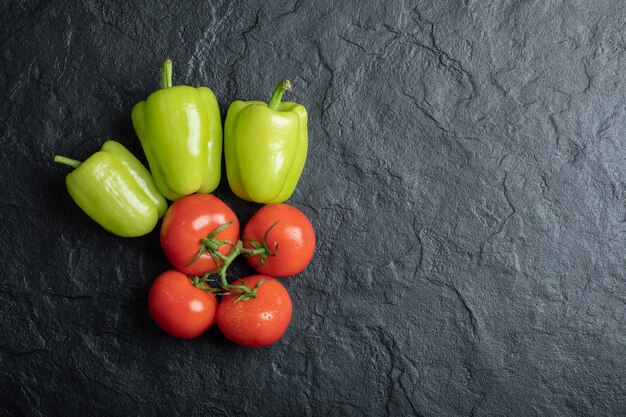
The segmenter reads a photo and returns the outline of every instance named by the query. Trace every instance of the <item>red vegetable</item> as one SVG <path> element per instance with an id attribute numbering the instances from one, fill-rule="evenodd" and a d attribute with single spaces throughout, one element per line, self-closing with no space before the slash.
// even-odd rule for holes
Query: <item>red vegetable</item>
<path id="1" fill-rule="evenodd" d="M 161 245 L 167 257 L 176 269 L 189 275 L 200 276 L 211 270 L 218 269 L 215 261 L 211 255 L 213 249 L 226 256 L 239 238 L 240 225 L 237 216 L 227 205 L 215 196 L 208 194 L 193 194 L 176 201 L 167 211 L 163 220 L 160 233 Z M 225 226 L 215 234 L 214 233 L 220 226 Z"/>
<path id="2" fill-rule="evenodd" d="M 272 204 L 263 207 L 256 212 L 245 226 L 243 234 L 244 248 L 249 249 L 254 249 L 264 245 L 267 249 L 266 254 L 248 257 L 247 261 L 257 272 L 274 277 L 284 277 L 294 275 L 303 271 L 311 261 L 315 249 L 316 237 L 312 226 L 306 215 L 296 208 L 286 204 Z"/>
<path id="3" fill-rule="evenodd" d="M 237 285 L 245 284 L 248 288 L 254 288 L 261 280 L 265 280 L 256 289 L 256 297 L 237 301 L 240 297 L 239 293 L 223 296 L 217 312 L 217 325 L 226 338 L 239 345 L 247 347 L 256 348 L 271 345 L 281 338 L 288 328 L 292 315 L 292 303 L 288 291 L 278 281 L 262 275 L 255 275 L 244 278 L 233 283 Z"/>
<path id="4" fill-rule="evenodd" d="M 208 329 L 215 323 L 217 307 L 217 301 L 214 294 L 197 288 L 188 277 L 179 271 L 169 270 L 160 275 L 151 286 L 148 299 L 149 313 L 156 324 L 171 336 L 183 339 L 189 339 L 197 337 Z"/>

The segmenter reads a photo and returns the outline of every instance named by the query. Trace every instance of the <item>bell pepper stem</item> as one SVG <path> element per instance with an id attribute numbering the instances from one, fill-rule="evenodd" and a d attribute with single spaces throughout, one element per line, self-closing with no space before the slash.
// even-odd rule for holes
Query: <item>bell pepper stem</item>
<path id="1" fill-rule="evenodd" d="M 291 91 L 291 82 L 288 80 L 281 80 L 276 87 L 268 104 L 268 107 L 273 110 L 277 110 L 281 102 L 283 95 L 285 91 Z"/>
<path id="2" fill-rule="evenodd" d="M 79 167 L 82 163 L 83 162 L 60 155 L 55 155 L 53 159 L 54 162 L 69 166 L 73 168 L 75 168 Z"/>
<path id="3" fill-rule="evenodd" d="M 172 70 L 173 65 L 172 60 L 168 59 L 166 59 L 163 64 L 162 67 L 162 88 L 164 89 L 173 87 L 172 86 L 172 78 L 173 68 Z"/>

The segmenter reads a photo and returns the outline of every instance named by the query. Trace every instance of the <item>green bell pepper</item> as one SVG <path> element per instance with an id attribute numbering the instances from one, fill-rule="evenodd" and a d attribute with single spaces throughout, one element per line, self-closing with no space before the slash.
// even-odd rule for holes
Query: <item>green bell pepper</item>
<path id="1" fill-rule="evenodd" d="M 167 202 L 159 192 L 148 170 L 120 143 L 111 140 L 104 143 L 101 149 L 83 162 L 57 155 L 53 161 L 76 168 L 66 178 L 67 189 L 78 206 L 90 217 L 108 231 L 121 237 L 133 237 L 145 235 L 154 229 L 158 221 L 167 211 Z"/>
<path id="2" fill-rule="evenodd" d="M 221 116 L 216 98 L 212 91 L 205 87 L 194 88 L 189 86 L 172 86 L 172 60 L 165 60 L 162 70 L 162 89 L 152 93 L 147 99 L 136 104 L 132 110 L 131 116 L 134 128 L 140 141 L 158 188 L 165 197 L 172 201 L 193 193 L 211 193 L 219 184 L 221 173 L 222 136 Z"/>
<path id="3" fill-rule="evenodd" d="M 260 101 L 234 101 L 228 109 L 224 130 L 224 146 L 227 176 L 230 187 L 237 196 L 246 200 L 266 204 L 283 202 L 291 196 L 301 175 L 305 163 L 308 147 L 307 112 L 304 106 L 291 102 L 280 102 L 285 90 L 291 90 L 291 84 L 287 79 L 278 84 L 268 104 Z"/>

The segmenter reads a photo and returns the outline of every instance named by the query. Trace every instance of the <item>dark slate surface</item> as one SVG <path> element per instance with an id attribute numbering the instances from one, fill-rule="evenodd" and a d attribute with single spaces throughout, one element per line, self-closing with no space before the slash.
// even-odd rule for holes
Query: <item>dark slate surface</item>
<path id="1" fill-rule="evenodd" d="M 113 415 L 406 416 L 617 416 L 626 414 L 626 331 L 625 244 L 626 161 L 625 130 L 626 6 L 620 1 L 577 2 L 565 1 L 496 2 L 460 1 L 383 4 L 379 2 L 287 2 L 264 6 L 252 1 L 166 7 L 143 1 L 86 2 L 4 2 L 0 8 L 0 139 L 1 158 L 0 405 L 1 415 Z M 233 99 L 267 99 L 278 79 L 290 77 L 296 89 L 288 98 L 306 105 L 310 112 L 310 157 L 292 203 L 310 216 L 320 238 L 315 259 L 306 272 L 285 282 L 295 305 L 293 323 L 282 341 L 269 349 L 249 350 L 231 345 L 214 329 L 194 341 L 179 341 L 164 335 L 148 318 L 146 303 L 150 283 L 169 266 L 158 244 L 158 232 L 138 239 L 117 239 L 94 224 L 73 204 L 64 186 L 65 169 L 51 163 L 56 152 L 84 159 L 113 137 L 144 158 L 130 121 L 131 106 L 158 87 L 160 62 L 168 56 L 175 61 L 175 82 L 212 87 L 224 113 Z M 236 199 L 223 181 L 216 194 L 231 205 L 244 223 L 258 207 Z M 240 263 L 233 272 L 242 276 L 250 271 Z"/>

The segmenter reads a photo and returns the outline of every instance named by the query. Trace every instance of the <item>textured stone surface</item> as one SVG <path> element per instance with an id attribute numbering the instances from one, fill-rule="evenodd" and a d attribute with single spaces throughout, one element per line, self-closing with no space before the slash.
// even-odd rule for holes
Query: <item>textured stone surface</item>
<path id="1" fill-rule="evenodd" d="M 1 415 L 257 415 L 262 416 L 325 415 L 516 416 L 551 415 L 617 416 L 626 414 L 626 328 L 625 241 L 626 163 L 625 129 L 626 7 L 620 1 L 500 1 L 394 2 L 286 2 L 269 5 L 252 1 L 196 2 L 168 8 L 145 1 L 86 2 L 5 2 L 0 8 L 0 134 L 1 166 L 0 401 Z M 294 300 L 294 319 L 283 341 L 270 348 L 252 351 L 231 345 L 214 329 L 196 340 L 182 342 L 166 336 L 150 321 L 145 303 L 151 281 L 169 266 L 159 247 L 157 232 L 139 239 L 117 239 L 94 224 L 73 204 L 64 186 L 65 169 L 50 163 L 54 153 L 85 159 L 110 137 L 120 141 L 144 159 L 130 121 L 131 106 L 159 86 L 159 65 L 166 56 L 175 60 L 174 83 L 209 86 L 216 92 L 223 114 L 233 99 L 267 99 L 278 79 L 290 77 L 296 89 L 288 98 L 306 105 L 310 112 L 310 154 L 301 182 L 291 202 L 310 216 L 320 238 L 316 256 L 308 271 L 285 282 Z M 234 198 L 224 180 L 217 193 L 246 221 L 257 207 Z M 250 271 L 240 263 L 233 272 L 242 275 Z"/>

